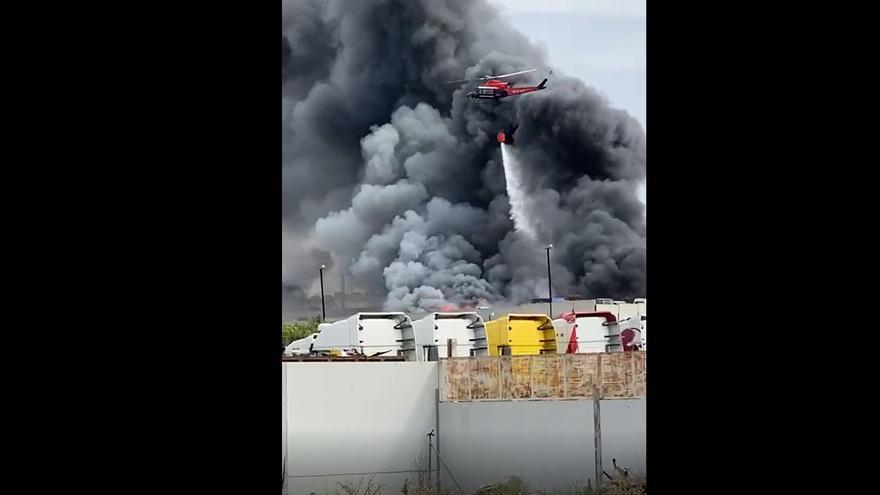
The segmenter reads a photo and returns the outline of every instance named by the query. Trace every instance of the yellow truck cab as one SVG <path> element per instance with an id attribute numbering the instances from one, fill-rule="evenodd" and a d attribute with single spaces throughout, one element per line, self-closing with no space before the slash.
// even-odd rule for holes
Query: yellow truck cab
<path id="1" fill-rule="evenodd" d="M 485 322 L 485 326 L 489 350 L 489 355 L 534 355 L 557 352 L 556 335 L 554 324 L 547 315 L 539 314 L 510 314 L 499 318 Z"/>

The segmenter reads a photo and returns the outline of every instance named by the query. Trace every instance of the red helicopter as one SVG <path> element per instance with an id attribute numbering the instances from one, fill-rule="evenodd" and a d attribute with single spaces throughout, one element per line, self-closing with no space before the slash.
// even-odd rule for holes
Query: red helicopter
<path id="1" fill-rule="evenodd" d="M 473 81 L 487 81 L 469 92 L 466 96 L 476 100 L 488 99 L 496 101 L 509 96 L 513 96 L 541 90 L 546 88 L 547 78 L 543 79 L 537 86 L 514 87 L 515 82 L 509 82 L 501 81 L 500 79 L 535 71 L 537 69 L 530 69 L 502 75 L 489 75 L 476 79 L 467 79 L 452 81 L 448 81 L 448 83 L 457 83 Z"/>

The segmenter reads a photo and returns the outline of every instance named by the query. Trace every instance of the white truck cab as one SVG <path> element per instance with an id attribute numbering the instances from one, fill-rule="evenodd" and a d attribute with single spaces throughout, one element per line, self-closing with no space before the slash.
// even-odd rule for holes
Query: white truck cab
<path id="1" fill-rule="evenodd" d="M 409 361 L 416 361 L 415 340 L 412 324 L 408 316 L 401 312 L 367 312 L 355 314 L 346 319 L 331 323 L 323 323 L 318 326 L 319 330 L 311 352 L 331 352 L 344 355 L 353 350 L 362 355 L 403 356 Z"/>
<path id="2" fill-rule="evenodd" d="M 284 356 L 307 355 L 311 352 L 313 343 L 314 343 L 319 333 L 314 333 L 305 338 L 293 341 L 285 347 Z"/>
<path id="3" fill-rule="evenodd" d="M 448 339 L 455 339 L 455 346 L 451 357 L 488 356 L 487 335 L 482 317 L 474 312 L 444 313 L 436 312 L 412 322 L 415 335 L 417 361 L 427 361 L 430 348 L 436 346 L 438 357 L 448 357 Z"/>

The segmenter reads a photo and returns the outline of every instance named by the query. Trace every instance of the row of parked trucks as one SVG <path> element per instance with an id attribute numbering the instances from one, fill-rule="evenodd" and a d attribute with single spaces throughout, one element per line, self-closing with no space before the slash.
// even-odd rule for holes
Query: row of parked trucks
<path id="1" fill-rule="evenodd" d="M 533 355 L 551 353 L 586 353 L 646 350 L 646 315 L 638 312 L 620 320 L 612 311 L 575 312 L 571 311 L 553 319 L 543 314 L 509 314 L 485 322 L 477 312 L 435 312 L 413 321 L 403 312 L 363 312 L 335 322 L 319 324 L 317 333 L 291 343 L 284 350 L 285 356 L 374 356 L 397 357 L 407 361 L 432 361 L 440 357 L 458 357 L 500 355 Z"/>

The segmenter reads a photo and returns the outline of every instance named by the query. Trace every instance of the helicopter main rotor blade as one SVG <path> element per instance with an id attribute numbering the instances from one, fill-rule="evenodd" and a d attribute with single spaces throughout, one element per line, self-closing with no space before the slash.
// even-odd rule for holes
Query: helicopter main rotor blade
<path id="1" fill-rule="evenodd" d="M 537 71 L 534 68 L 530 69 L 507 74 L 499 75 L 488 75 L 477 78 L 471 79 L 465 79 L 450 81 L 446 81 L 447 84 L 460 83 L 465 82 L 469 82 L 486 81 L 492 79 L 497 79 L 509 77 L 522 74 Z"/>
<path id="2" fill-rule="evenodd" d="M 502 75 L 492 76 L 490 77 L 498 79 L 499 78 L 503 78 L 512 76 L 531 72 L 533 72 L 537 69 L 527 69 L 529 70 L 525 70 L 517 72 Z"/>

